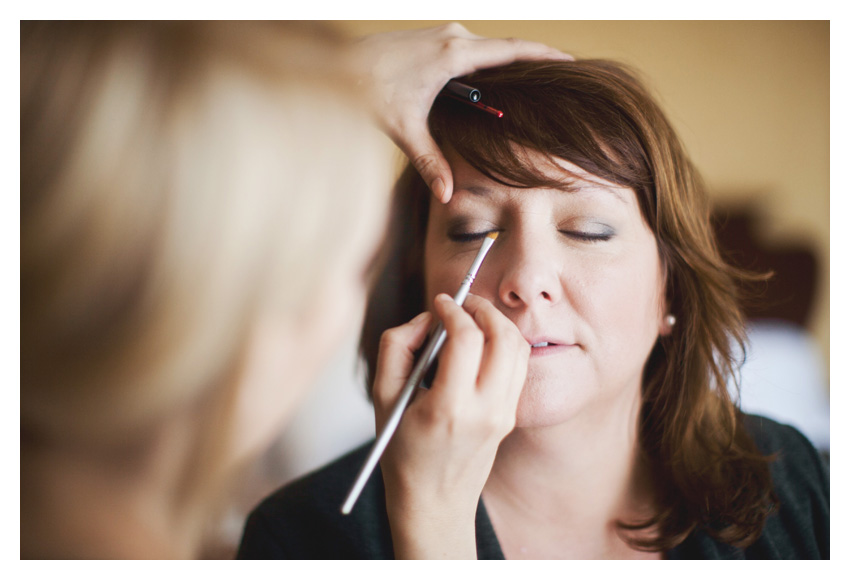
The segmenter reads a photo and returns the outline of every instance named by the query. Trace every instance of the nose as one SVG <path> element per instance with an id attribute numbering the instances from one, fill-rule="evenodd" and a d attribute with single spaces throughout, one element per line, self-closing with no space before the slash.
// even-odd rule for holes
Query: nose
<path id="1" fill-rule="evenodd" d="M 559 274 L 562 267 L 556 257 L 558 253 L 547 248 L 547 241 L 540 236 L 521 235 L 517 233 L 504 240 L 499 249 L 503 266 L 499 281 L 498 292 L 500 301 L 510 308 L 520 308 L 548 304 L 556 304 L 564 296 Z"/>

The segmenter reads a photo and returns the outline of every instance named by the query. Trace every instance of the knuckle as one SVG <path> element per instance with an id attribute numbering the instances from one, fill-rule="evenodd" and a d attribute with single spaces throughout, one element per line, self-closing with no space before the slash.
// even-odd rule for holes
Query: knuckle
<path id="1" fill-rule="evenodd" d="M 426 153 L 415 157 L 411 161 L 415 169 L 421 174 L 429 173 L 435 171 L 438 163 L 436 156 L 431 153 Z"/>
<path id="2" fill-rule="evenodd" d="M 513 429 L 513 421 L 507 417 L 506 413 L 493 412 L 486 415 L 481 421 L 481 434 L 484 438 L 496 441 L 500 441 L 503 437 Z"/>
<path id="3" fill-rule="evenodd" d="M 390 348 L 398 342 L 397 332 L 399 332 L 397 328 L 393 328 L 384 331 L 381 335 L 379 342 L 379 349 L 384 350 Z"/>
<path id="4" fill-rule="evenodd" d="M 382 411 L 390 408 L 393 402 L 392 398 L 388 392 L 384 389 L 374 388 L 372 392 L 372 396 L 373 402 L 377 410 Z"/>
<path id="5" fill-rule="evenodd" d="M 456 406 L 444 401 L 432 401 L 431 404 L 421 406 L 416 410 L 417 421 L 424 427 L 429 430 L 438 430 L 450 433 L 456 431 L 459 424 L 463 419 Z"/>
<path id="6" fill-rule="evenodd" d="M 451 70 L 455 70 L 461 68 L 464 63 L 464 58 L 463 56 L 467 42 L 465 39 L 455 38 L 447 40 L 444 44 L 443 51 L 445 67 Z"/>
<path id="7" fill-rule="evenodd" d="M 466 28 L 458 22 L 451 22 L 442 26 L 444 32 L 453 34 L 457 34 L 467 32 Z"/>
<path id="8" fill-rule="evenodd" d="M 402 327 L 396 327 L 385 330 L 381 335 L 379 341 L 379 353 L 396 352 L 399 350 L 407 348 L 407 340 L 404 338 L 407 336 L 406 329 Z"/>
<path id="9" fill-rule="evenodd" d="M 436 405 L 421 405 L 416 407 L 414 412 L 417 422 L 427 428 L 432 428 L 442 420 L 441 414 Z"/>
<path id="10" fill-rule="evenodd" d="M 458 37 L 469 35 L 468 30 L 464 26 L 457 22 L 450 22 L 438 27 L 438 34 L 448 41 L 455 39 Z"/>
<path id="11" fill-rule="evenodd" d="M 469 40 L 460 36 L 452 35 L 443 40 L 441 44 L 439 54 L 442 67 L 447 70 L 454 70 L 463 64 L 464 56 L 469 45 Z"/>

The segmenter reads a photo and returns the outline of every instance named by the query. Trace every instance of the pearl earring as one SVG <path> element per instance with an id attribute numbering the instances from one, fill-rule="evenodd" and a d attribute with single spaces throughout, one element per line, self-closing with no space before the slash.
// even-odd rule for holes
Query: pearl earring
<path id="1" fill-rule="evenodd" d="M 672 327 L 676 324 L 677 320 L 675 316 L 676 315 L 671 314 L 667 314 L 664 319 L 665 323 L 668 327 Z"/>

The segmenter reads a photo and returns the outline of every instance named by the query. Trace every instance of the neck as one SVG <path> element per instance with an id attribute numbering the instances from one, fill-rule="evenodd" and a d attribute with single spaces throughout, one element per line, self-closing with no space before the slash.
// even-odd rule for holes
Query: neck
<path id="1" fill-rule="evenodd" d="M 28 445 L 22 449 L 21 472 L 21 551 L 23 557 L 33 557 L 101 559 L 165 559 L 194 557 L 197 549 L 196 519 L 179 509 L 175 500 L 181 476 L 180 465 L 185 463 L 191 439 L 188 429 L 176 424 L 160 431 L 129 450 L 106 450 L 77 445 Z"/>
<path id="2" fill-rule="evenodd" d="M 586 409 L 578 416 L 557 425 L 515 429 L 502 443 L 484 491 L 484 499 L 495 526 L 506 529 L 523 520 L 530 529 L 557 529 L 558 533 L 550 537 L 571 538 L 570 545 L 580 550 L 582 545 L 593 544 L 593 552 L 599 553 L 601 544 L 611 546 L 620 543 L 616 523 L 646 517 L 651 503 L 646 469 L 642 462 L 637 437 L 640 397 L 637 391 L 634 397 L 621 403 L 608 401 L 598 409 Z"/>

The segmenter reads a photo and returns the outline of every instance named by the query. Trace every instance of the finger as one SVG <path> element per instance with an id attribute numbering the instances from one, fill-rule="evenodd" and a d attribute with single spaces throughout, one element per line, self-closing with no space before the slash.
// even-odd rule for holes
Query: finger
<path id="1" fill-rule="evenodd" d="M 569 61 L 576 60 L 573 56 L 541 43 L 522 40 L 514 38 L 500 39 L 481 38 L 464 42 L 457 49 L 457 53 L 450 60 L 454 65 L 453 76 L 461 76 L 483 68 L 498 66 L 520 60 L 560 60 Z"/>
<path id="2" fill-rule="evenodd" d="M 376 377 L 372 392 L 373 399 L 376 411 L 379 415 L 391 408 L 409 375 L 414 363 L 414 354 L 422 345 L 428 333 L 432 317 L 429 312 L 424 312 L 405 324 L 385 331 L 381 337 L 376 368 Z"/>
<path id="3" fill-rule="evenodd" d="M 444 403 L 451 404 L 460 400 L 476 388 L 476 384 L 484 342 L 483 334 L 470 315 L 447 295 L 441 294 L 435 300 L 435 311 L 440 318 L 447 332 L 447 337 L 439 359 L 439 364 L 435 378 L 431 388 L 432 392 L 439 395 Z"/>
<path id="4" fill-rule="evenodd" d="M 515 401 L 524 382 L 530 347 L 515 325 L 490 302 L 478 296 L 468 295 L 465 306 L 484 335 L 485 341 L 478 381 L 479 389 L 499 400 Z"/>
<path id="5" fill-rule="evenodd" d="M 524 388 L 527 376 L 530 356 L 530 345 L 523 349 L 519 349 L 517 353 L 517 360 L 514 369 L 511 386 L 507 394 L 509 407 L 514 410 L 514 419 L 516 416 L 516 410 L 522 393 Z"/>
<path id="6" fill-rule="evenodd" d="M 482 41 L 487 41 L 485 51 L 502 51 L 495 57 L 510 59 L 497 61 L 493 66 L 497 64 L 504 64 L 513 60 L 547 59 L 566 60 L 575 60 L 573 56 L 542 43 L 514 38 L 493 39 L 472 33 L 456 21 L 434 29 L 445 39 L 464 39 Z M 452 43 L 444 41 L 444 46 L 452 48 Z"/>
<path id="7" fill-rule="evenodd" d="M 408 136 L 398 144 L 420 174 L 434 196 L 442 203 L 447 203 L 451 198 L 453 187 L 452 173 L 448 162 L 434 140 L 428 132 L 427 127 L 423 124 L 424 131 Z"/>
<path id="8" fill-rule="evenodd" d="M 519 333 L 519 338 L 520 342 L 514 351 L 514 362 L 513 371 L 510 384 L 506 394 L 508 407 L 512 410 L 512 414 L 511 418 L 515 420 L 518 403 L 526 381 L 531 351 L 531 347 L 525 339 Z"/>

